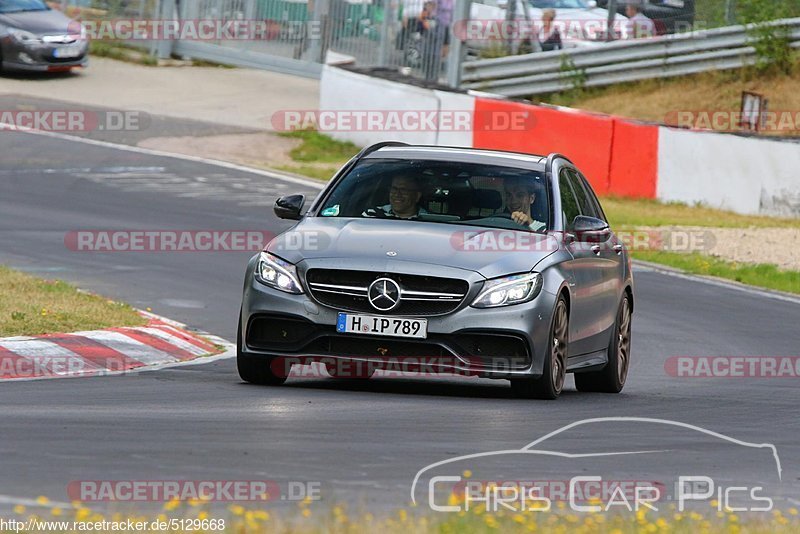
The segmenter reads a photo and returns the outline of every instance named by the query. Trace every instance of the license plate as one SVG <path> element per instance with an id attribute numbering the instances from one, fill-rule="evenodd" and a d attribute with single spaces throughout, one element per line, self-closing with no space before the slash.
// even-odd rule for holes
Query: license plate
<path id="1" fill-rule="evenodd" d="M 354 314 L 338 313 L 337 332 L 342 333 L 365 334 L 400 337 L 427 338 L 427 319 L 398 318 Z"/>
<path id="2" fill-rule="evenodd" d="M 56 58 L 70 58 L 77 57 L 81 55 L 81 47 L 78 45 L 70 45 L 57 48 L 53 51 L 53 56 Z"/>

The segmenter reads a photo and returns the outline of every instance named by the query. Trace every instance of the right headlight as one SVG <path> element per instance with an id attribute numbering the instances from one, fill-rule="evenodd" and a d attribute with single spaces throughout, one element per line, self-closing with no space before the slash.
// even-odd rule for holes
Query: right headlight
<path id="1" fill-rule="evenodd" d="M 18 42 L 23 43 L 29 44 L 36 43 L 40 43 L 43 41 L 40 37 L 29 31 L 16 28 L 8 28 L 8 32 L 10 36 Z"/>
<path id="2" fill-rule="evenodd" d="M 266 252 L 261 252 L 254 274 L 256 279 L 261 283 L 268 286 L 287 293 L 300 294 L 304 292 L 297 276 L 296 267 L 292 264 Z"/>
<path id="3" fill-rule="evenodd" d="M 534 299 L 540 292 L 542 285 L 542 277 L 540 273 L 533 272 L 524 274 L 508 276 L 489 280 L 485 282 L 482 290 L 470 306 L 478 308 L 487 308 L 520 304 Z"/>

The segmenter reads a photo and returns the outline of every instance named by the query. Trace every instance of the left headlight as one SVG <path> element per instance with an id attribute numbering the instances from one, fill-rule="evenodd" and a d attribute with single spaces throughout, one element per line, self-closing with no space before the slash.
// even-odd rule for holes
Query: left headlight
<path id="1" fill-rule="evenodd" d="M 17 41 L 21 43 L 30 44 L 36 43 L 40 43 L 43 41 L 40 37 L 29 31 L 16 28 L 8 28 L 9 35 Z"/>
<path id="2" fill-rule="evenodd" d="M 299 294 L 304 293 L 298 278 L 295 265 L 294 265 L 266 252 L 261 252 L 254 274 L 257 280 L 261 283 L 268 286 L 288 293 Z"/>
<path id="3" fill-rule="evenodd" d="M 520 304 L 534 299 L 540 292 L 542 285 L 542 279 L 541 274 L 536 272 L 498 278 L 486 281 L 482 290 L 470 306 L 478 308 L 487 308 Z"/>

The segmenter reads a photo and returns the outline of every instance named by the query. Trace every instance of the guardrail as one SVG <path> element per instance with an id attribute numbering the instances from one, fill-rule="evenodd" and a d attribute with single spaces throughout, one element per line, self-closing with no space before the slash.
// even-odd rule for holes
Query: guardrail
<path id="1" fill-rule="evenodd" d="M 586 87 L 601 86 L 646 79 L 685 75 L 714 70 L 738 68 L 756 63 L 757 57 L 748 28 L 741 25 L 647 39 L 622 41 L 600 44 L 596 47 L 554 51 L 463 62 L 462 70 L 462 88 L 480 90 L 511 97 L 516 97 L 555 92 L 574 88 L 576 76 L 580 78 L 580 85 Z M 771 21 L 769 25 L 786 27 L 792 48 L 800 48 L 800 18 Z"/>

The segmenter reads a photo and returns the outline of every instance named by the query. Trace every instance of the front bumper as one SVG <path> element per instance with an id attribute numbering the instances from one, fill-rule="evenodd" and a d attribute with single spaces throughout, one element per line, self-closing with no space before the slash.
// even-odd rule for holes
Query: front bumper
<path id="1" fill-rule="evenodd" d="M 1 42 L 2 48 L 2 68 L 12 70 L 46 72 L 47 71 L 60 71 L 78 67 L 86 67 L 88 63 L 88 41 L 78 41 L 74 43 L 57 44 L 53 43 L 21 43 L 9 37 L 4 37 Z M 79 46 L 80 53 L 77 57 L 63 58 L 56 57 L 56 51 L 72 45 Z"/>
<path id="2" fill-rule="evenodd" d="M 335 331 L 339 310 L 319 304 L 309 293 L 297 295 L 286 293 L 267 287 L 256 281 L 252 274 L 256 261 L 251 261 L 247 271 L 243 294 L 240 344 L 242 352 L 255 356 L 262 355 L 266 360 L 280 356 L 293 363 L 343 360 L 368 362 L 370 367 L 389 370 L 400 369 L 412 372 L 453 373 L 495 378 L 526 376 L 536 377 L 542 374 L 545 351 L 549 349 L 549 332 L 556 296 L 544 290 L 531 302 L 507 307 L 477 309 L 469 306 L 483 285 L 483 278 L 477 273 L 461 271 L 461 278 L 468 278 L 471 290 L 456 310 L 448 314 L 428 317 L 428 334 L 426 339 L 399 338 L 386 336 L 342 334 Z M 397 272 L 413 272 L 413 265 L 398 266 Z M 369 315 L 382 315 L 376 311 Z"/>

